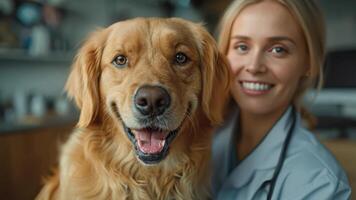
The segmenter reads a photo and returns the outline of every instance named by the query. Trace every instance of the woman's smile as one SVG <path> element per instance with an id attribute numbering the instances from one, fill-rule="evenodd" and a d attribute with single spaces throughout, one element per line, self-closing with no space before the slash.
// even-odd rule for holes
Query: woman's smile
<path id="1" fill-rule="evenodd" d="M 245 94 L 254 96 L 263 95 L 269 93 L 269 92 L 274 86 L 273 84 L 265 83 L 267 82 L 255 81 L 239 81 L 240 87 L 241 85 L 242 92 L 246 93 Z"/>

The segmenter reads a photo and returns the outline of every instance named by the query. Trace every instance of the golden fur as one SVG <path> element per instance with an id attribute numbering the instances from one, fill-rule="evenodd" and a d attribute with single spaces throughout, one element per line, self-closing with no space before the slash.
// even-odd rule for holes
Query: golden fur
<path id="1" fill-rule="evenodd" d="M 86 41 L 78 52 L 66 85 L 67 93 L 74 99 L 81 110 L 79 121 L 76 129 L 62 148 L 58 173 L 49 179 L 36 199 L 60 199 L 64 200 L 77 199 L 135 199 L 139 200 L 154 199 L 162 200 L 171 199 L 208 199 L 210 194 L 210 183 L 209 170 L 211 138 L 214 126 L 221 122 L 224 104 L 227 97 L 231 78 L 227 62 L 218 51 L 213 39 L 207 31 L 200 25 L 180 19 L 138 18 L 114 24 L 104 29 L 96 31 Z M 182 126 L 170 146 L 168 156 L 158 164 L 146 165 L 137 158 L 133 146 L 124 131 L 122 121 L 129 124 L 135 124 L 132 108 L 132 98 L 137 88 L 146 84 L 158 84 L 167 89 L 171 97 L 170 114 L 167 118 L 167 127 L 173 129 Z M 113 66 L 112 59 L 119 54 L 125 54 L 129 60 L 127 66 L 120 68 Z M 190 58 L 187 64 L 180 66 L 172 62 L 177 52 L 184 52 Z M 192 109 L 187 109 L 190 104 Z"/>

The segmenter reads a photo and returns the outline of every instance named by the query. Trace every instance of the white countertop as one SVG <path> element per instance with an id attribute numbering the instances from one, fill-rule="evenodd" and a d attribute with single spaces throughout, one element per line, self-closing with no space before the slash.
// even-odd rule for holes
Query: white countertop
<path id="1" fill-rule="evenodd" d="M 306 93 L 305 100 L 307 107 L 309 104 L 313 111 L 314 110 L 318 110 L 318 107 L 323 107 L 328 106 L 333 107 L 337 107 L 342 114 L 343 115 L 347 116 L 354 117 L 356 118 L 356 88 L 351 88 L 349 89 L 323 89 L 318 93 L 317 93 L 315 97 L 315 91 L 309 91 Z"/>

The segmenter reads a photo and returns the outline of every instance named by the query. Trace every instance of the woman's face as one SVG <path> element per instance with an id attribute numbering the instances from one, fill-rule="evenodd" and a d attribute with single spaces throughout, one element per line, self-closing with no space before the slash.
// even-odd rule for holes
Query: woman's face
<path id="1" fill-rule="evenodd" d="M 261 115 L 283 112 L 285 108 L 289 105 L 295 93 L 301 78 L 308 69 L 308 59 L 306 43 L 299 25 L 290 12 L 282 5 L 275 1 L 264 1 L 259 3 L 250 5 L 243 9 L 237 17 L 233 24 L 227 56 L 231 66 L 234 76 L 234 82 L 231 91 L 233 98 L 238 104 L 242 112 L 247 112 L 253 114 L 263 114 Z"/>

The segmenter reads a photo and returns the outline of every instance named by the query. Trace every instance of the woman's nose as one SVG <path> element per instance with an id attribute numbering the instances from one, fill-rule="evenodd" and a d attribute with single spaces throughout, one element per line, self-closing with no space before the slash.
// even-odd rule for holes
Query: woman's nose
<path id="1" fill-rule="evenodd" d="M 245 65 L 247 71 L 253 74 L 262 73 L 266 72 L 267 70 L 267 68 L 264 61 L 263 54 L 259 52 L 255 52 L 257 53 L 251 53 L 250 56 L 249 61 L 246 66 Z"/>

